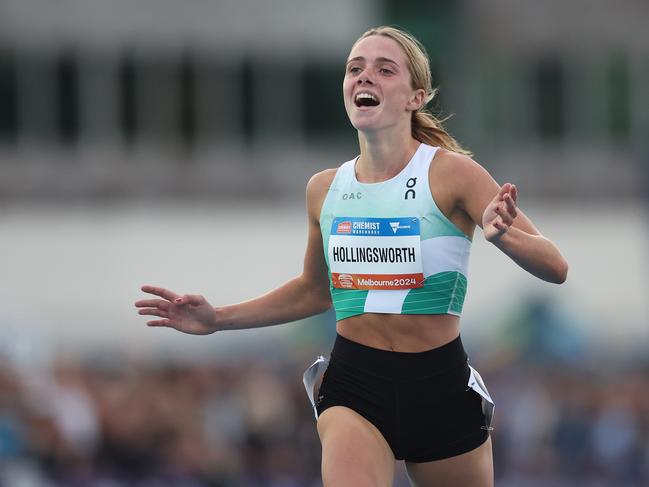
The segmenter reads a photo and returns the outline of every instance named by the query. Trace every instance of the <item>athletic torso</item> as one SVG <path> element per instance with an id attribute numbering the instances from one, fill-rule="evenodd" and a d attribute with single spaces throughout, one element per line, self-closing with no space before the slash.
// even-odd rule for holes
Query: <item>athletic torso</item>
<path id="1" fill-rule="evenodd" d="M 332 296 L 336 308 L 338 333 L 354 341 L 377 348 L 413 352 L 431 349 L 449 342 L 459 334 L 459 319 L 466 289 L 468 257 L 474 225 L 465 213 L 456 211 L 455 195 L 444 171 L 443 150 L 436 157 L 436 148 L 421 144 L 405 167 L 393 178 L 373 184 L 358 183 L 355 171 L 355 160 L 349 161 L 336 170 L 327 171 L 325 178 L 329 188 L 322 197 L 320 221 L 325 257 L 329 266 Z M 422 242 L 421 255 L 416 256 L 408 247 L 416 236 Z M 376 274 L 389 275 L 387 280 Z M 389 287 L 402 285 L 400 289 Z"/>

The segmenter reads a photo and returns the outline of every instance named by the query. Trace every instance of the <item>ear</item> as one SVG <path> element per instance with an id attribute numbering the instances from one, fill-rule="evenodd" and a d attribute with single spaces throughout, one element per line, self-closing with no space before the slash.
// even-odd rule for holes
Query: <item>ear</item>
<path id="1" fill-rule="evenodd" d="M 413 95 L 409 99 L 407 105 L 407 110 L 412 112 L 416 111 L 420 109 L 424 103 L 426 91 L 422 89 L 418 89 L 413 92 Z"/>

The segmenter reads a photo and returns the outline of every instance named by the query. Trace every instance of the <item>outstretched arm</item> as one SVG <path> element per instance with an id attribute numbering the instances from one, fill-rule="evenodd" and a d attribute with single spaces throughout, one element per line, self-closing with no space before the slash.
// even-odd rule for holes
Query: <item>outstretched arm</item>
<path id="1" fill-rule="evenodd" d="M 517 208 L 517 189 L 512 183 L 505 183 L 484 210 L 482 217 L 482 226 L 485 238 L 514 260 L 518 265 L 532 274 L 546 281 L 561 284 L 567 279 L 568 264 L 554 243 L 539 233 L 527 216 Z"/>
<path id="2" fill-rule="evenodd" d="M 180 295 L 166 289 L 152 286 L 143 286 L 142 290 L 158 298 L 139 300 L 134 305 L 139 308 L 139 314 L 154 316 L 160 318 L 148 322 L 148 326 L 158 326 L 174 328 L 185 333 L 198 334 L 208 334 L 216 331 L 252 328 L 286 323 L 324 312 L 331 306 L 328 277 L 323 251 L 321 234 L 319 226 L 319 212 L 331 179 L 327 171 L 314 176 L 307 186 L 308 238 L 302 274 L 292 279 L 275 289 L 257 298 L 236 304 L 214 307 L 201 295 Z"/>
<path id="3" fill-rule="evenodd" d="M 456 167 L 462 181 L 459 202 L 460 208 L 464 210 L 476 224 L 482 227 L 485 239 L 491 242 L 524 269 L 539 278 L 552 283 L 562 283 L 567 279 L 568 264 L 555 244 L 539 232 L 530 220 L 517 206 L 518 193 L 514 184 L 506 183 L 500 187 L 484 168 L 466 156 L 457 156 Z"/>

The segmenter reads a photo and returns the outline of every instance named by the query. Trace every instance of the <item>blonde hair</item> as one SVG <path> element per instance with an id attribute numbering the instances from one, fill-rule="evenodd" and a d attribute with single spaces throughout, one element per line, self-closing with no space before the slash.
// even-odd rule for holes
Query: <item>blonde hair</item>
<path id="1" fill-rule="evenodd" d="M 408 66 L 411 76 L 412 89 L 423 89 L 425 93 L 425 100 L 421 107 L 412 114 L 412 136 L 420 142 L 439 147 L 455 152 L 468 155 L 473 153 L 463 148 L 446 130 L 442 125 L 444 121 L 448 119 L 440 120 L 430 113 L 426 107 L 435 97 L 437 90 L 432 88 L 432 80 L 429 60 L 425 48 L 416 38 L 406 31 L 391 26 L 380 26 L 369 30 L 360 37 L 355 44 L 368 37 L 378 35 L 387 37 L 398 43 L 405 53 L 408 61 Z"/>

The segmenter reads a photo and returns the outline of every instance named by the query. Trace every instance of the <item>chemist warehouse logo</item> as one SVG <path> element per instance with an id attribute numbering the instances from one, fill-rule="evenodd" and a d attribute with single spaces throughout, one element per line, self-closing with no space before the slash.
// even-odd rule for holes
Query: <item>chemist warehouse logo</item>
<path id="1" fill-rule="evenodd" d="M 402 225 L 401 222 L 389 222 L 389 224 L 395 235 L 400 229 L 411 229 L 411 225 Z"/>
<path id="2" fill-rule="evenodd" d="M 338 224 L 336 232 L 336 233 L 341 234 L 350 234 L 352 231 L 352 223 L 349 221 L 344 221 L 339 223 Z"/>

